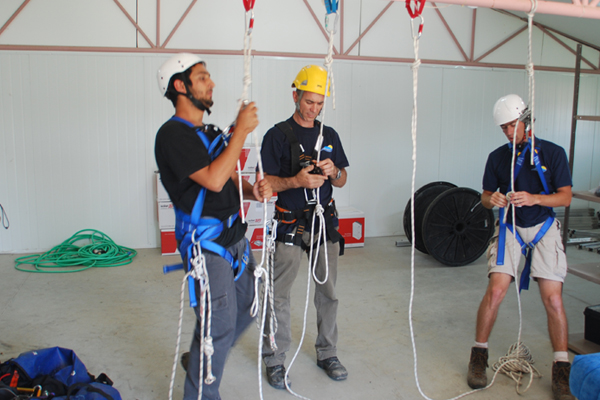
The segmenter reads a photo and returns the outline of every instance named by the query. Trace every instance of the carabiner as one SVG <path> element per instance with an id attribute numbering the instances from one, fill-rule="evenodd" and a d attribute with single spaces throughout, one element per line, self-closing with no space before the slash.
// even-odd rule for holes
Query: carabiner
<path id="1" fill-rule="evenodd" d="M 249 11 L 247 11 L 245 16 L 246 20 L 247 34 L 249 35 L 252 33 L 254 24 L 254 11 L 253 9 Z M 249 16 L 250 14 L 250 18 Z"/>
<path id="2" fill-rule="evenodd" d="M 336 11 L 336 13 L 328 13 L 325 17 L 325 27 L 326 31 L 330 32 L 337 33 L 337 28 L 339 19 L 339 15 Z M 335 19 L 332 20 L 333 15 L 335 15 Z M 330 28 L 331 25 L 333 25 L 331 29 Z"/>
<path id="3" fill-rule="evenodd" d="M 422 15 L 418 16 L 421 20 L 418 30 L 417 36 L 417 40 L 419 40 L 422 34 L 424 22 L 424 19 Z M 411 34 L 413 38 L 415 37 L 414 32 L 414 27 L 413 23 L 414 19 L 411 19 Z"/>

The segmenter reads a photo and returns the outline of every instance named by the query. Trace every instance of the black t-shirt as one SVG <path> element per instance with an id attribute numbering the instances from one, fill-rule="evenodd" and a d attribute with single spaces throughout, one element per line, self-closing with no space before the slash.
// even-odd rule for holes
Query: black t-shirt
<path id="1" fill-rule="evenodd" d="M 174 206 L 187 214 L 191 213 L 201 188 L 201 186 L 189 178 L 191 174 L 208 166 L 211 161 L 207 149 L 196 131 L 197 127 L 179 120 L 171 119 L 160 128 L 156 136 L 155 147 L 155 157 L 161 176 L 161 180 Z M 207 190 L 202 215 L 204 217 L 213 217 L 222 221 L 239 211 L 240 207 L 239 193 L 237 184 L 230 178 L 219 193 Z M 247 225 L 241 223 L 239 218 L 230 229 L 225 228 L 223 233 L 214 241 L 224 247 L 228 247 L 238 242 L 244 236 Z M 202 127 L 210 143 L 222 132 L 216 127 L 209 125 Z"/>

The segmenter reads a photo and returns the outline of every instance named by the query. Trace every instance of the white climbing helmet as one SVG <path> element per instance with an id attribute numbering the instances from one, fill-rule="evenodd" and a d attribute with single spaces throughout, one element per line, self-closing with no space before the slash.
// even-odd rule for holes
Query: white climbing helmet
<path id="1" fill-rule="evenodd" d="M 179 53 L 168 59 L 157 71 L 157 78 L 160 92 L 163 97 L 165 95 L 171 78 L 175 74 L 183 72 L 195 65 L 199 63 L 204 63 L 204 61 L 197 55 L 189 53 Z"/>
<path id="2" fill-rule="evenodd" d="M 510 94 L 500 98 L 495 104 L 493 110 L 493 115 L 496 126 L 499 126 L 515 120 L 522 116 L 523 112 L 528 108 L 521 97 L 515 94 Z"/>

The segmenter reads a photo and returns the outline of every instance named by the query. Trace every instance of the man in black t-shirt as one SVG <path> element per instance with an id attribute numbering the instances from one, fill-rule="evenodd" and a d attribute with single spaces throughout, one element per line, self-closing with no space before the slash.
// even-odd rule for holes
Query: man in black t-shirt
<path id="1" fill-rule="evenodd" d="M 296 109 L 292 117 L 270 129 L 263 139 L 261 154 L 265 175 L 278 195 L 276 217 L 278 221 L 276 250 L 274 257 L 274 305 L 278 326 L 275 338 L 277 349 L 273 350 L 268 339 L 263 342 L 263 357 L 269 384 L 278 389 L 285 388 L 285 369 L 284 362 L 291 343 L 290 292 L 299 269 L 304 250 L 310 251 L 311 241 L 321 243 L 319 250 L 314 244 L 313 257 L 319 253 L 314 273 L 321 282 L 316 283 L 314 300 L 317 311 L 317 322 L 318 334 L 315 345 L 318 366 L 324 370 L 330 378 L 339 381 L 347 378 L 348 373 L 337 357 L 337 315 L 338 301 L 335 289 L 338 257 L 342 243 L 341 236 L 337 231 L 338 222 L 332 201 L 333 187 L 343 187 L 347 179 L 346 169 L 349 165 L 338 135 L 334 129 L 323 125 L 322 143 L 319 139 L 321 125 L 317 118 L 323 108 L 327 81 L 327 71 L 320 66 L 308 65 L 300 71 L 292 85 L 296 90 L 292 93 Z M 310 235 L 311 231 L 312 213 L 317 202 L 325 209 L 326 232 L 323 237 L 327 242 L 326 253 L 323 240 L 317 241 L 320 226 L 314 226 L 314 237 Z M 320 150 L 319 161 L 315 160 Z"/>
<path id="2" fill-rule="evenodd" d="M 213 317 L 206 324 L 210 324 L 213 348 L 212 361 L 212 377 L 209 373 L 206 356 L 204 360 L 202 383 L 199 382 L 200 368 L 200 346 L 207 333 L 201 331 L 202 312 L 208 305 L 201 302 L 201 289 L 197 279 L 195 284 L 197 324 L 191 345 L 184 391 L 184 400 L 196 400 L 200 389 L 203 399 L 220 399 L 219 388 L 227 355 L 232 345 L 252 320 L 250 310 L 254 295 L 253 269 L 255 262 L 245 236 L 247 226 L 237 218 L 240 207 L 236 164 L 247 136 L 258 124 L 257 107 L 251 102 L 240 110 L 228 144 L 209 152 L 210 145 L 218 142 L 222 132 L 216 127 L 203 125 L 204 112 L 210 113 L 214 85 L 203 61 L 196 55 L 184 53 L 173 56 L 162 65 L 158 72 L 159 90 L 175 105 L 175 115 L 160 128 L 156 136 L 155 155 L 162 181 L 176 210 L 176 236 L 185 266 L 189 260 L 189 251 L 195 240 L 206 240 L 202 253 L 206 260 L 206 268 L 209 281 Z M 268 180 L 259 180 L 254 186 L 242 179 L 244 198 L 260 201 L 271 198 L 272 190 Z M 202 234 L 200 220 L 211 223 L 211 228 Z M 207 384 L 206 379 L 211 380 L 214 375 L 214 381 Z M 208 252 L 207 245 L 215 245 Z"/>

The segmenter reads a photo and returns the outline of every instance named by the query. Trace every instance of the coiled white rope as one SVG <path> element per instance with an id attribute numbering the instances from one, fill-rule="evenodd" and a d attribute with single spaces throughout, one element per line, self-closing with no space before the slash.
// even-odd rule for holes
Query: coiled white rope
<path id="1" fill-rule="evenodd" d="M 493 364 L 492 369 L 505 374 L 513 379 L 516 383 L 516 390 L 519 395 L 524 394 L 530 387 L 535 376 L 542 378 L 541 373 L 533 366 L 534 362 L 533 357 L 527 347 L 521 343 L 518 342 L 510 346 L 508 353 L 504 356 L 499 358 L 499 361 Z M 530 374 L 530 379 L 527 386 L 523 392 L 519 391 L 523 374 Z"/>

